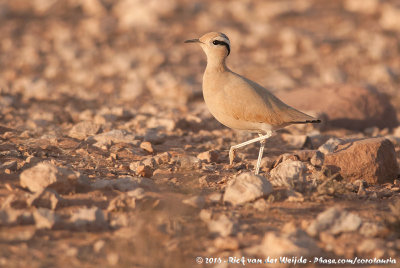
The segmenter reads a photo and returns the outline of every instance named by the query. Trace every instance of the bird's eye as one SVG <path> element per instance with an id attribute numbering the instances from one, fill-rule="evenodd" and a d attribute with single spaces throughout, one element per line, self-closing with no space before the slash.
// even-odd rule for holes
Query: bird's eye
<path id="1" fill-rule="evenodd" d="M 220 43 L 216 40 L 215 39 L 212 43 L 215 45 L 218 45 Z"/>

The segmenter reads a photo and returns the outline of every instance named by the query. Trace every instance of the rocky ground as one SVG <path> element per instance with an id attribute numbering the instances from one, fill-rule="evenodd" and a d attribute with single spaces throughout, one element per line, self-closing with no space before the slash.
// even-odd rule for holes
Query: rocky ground
<path id="1" fill-rule="evenodd" d="M 250 258 L 303 257 L 314 262 L 314 257 L 337 259 L 347 258 L 397 260 L 400 253 L 400 128 L 397 120 L 400 116 L 400 6 L 397 0 L 221 1 L 157 0 L 0 0 L 0 267 L 201 267 L 195 261 L 203 262 L 203 266 L 239 267 L 225 262 Z M 255 137 L 251 134 L 227 129 L 212 118 L 202 100 L 201 83 L 206 58 L 199 47 L 183 44 L 183 40 L 195 38 L 209 31 L 222 31 L 231 38 L 232 50 L 227 63 L 234 70 L 264 85 L 286 102 L 323 120 L 323 124 L 293 126 L 279 132 L 267 141 L 260 176 L 252 175 L 258 151 L 258 143 L 239 150 L 233 166 L 229 166 L 228 151 L 230 146 Z M 254 264 L 250 267 L 264 267 L 268 264 Z"/>

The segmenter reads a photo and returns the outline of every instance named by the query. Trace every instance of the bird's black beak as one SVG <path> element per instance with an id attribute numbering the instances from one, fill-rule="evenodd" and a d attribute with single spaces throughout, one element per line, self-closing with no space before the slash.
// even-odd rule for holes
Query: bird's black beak
<path id="1" fill-rule="evenodd" d="M 183 42 L 185 43 L 200 43 L 202 42 L 198 39 L 190 39 L 192 40 L 187 40 Z"/>

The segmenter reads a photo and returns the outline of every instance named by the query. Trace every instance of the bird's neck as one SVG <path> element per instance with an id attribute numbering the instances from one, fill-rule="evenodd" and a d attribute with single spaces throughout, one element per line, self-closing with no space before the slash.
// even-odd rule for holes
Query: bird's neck
<path id="1" fill-rule="evenodd" d="M 228 70 L 227 66 L 226 65 L 226 58 L 217 58 L 209 59 L 208 57 L 207 62 L 206 72 L 224 72 Z"/>

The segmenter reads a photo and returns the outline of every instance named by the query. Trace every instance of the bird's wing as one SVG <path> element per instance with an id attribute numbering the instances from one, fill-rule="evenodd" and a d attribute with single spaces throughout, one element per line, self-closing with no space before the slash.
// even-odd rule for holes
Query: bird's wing
<path id="1" fill-rule="evenodd" d="M 265 123 L 277 126 L 294 123 L 303 123 L 316 121 L 316 119 L 289 106 L 284 103 L 267 90 L 258 84 L 241 76 L 231 72 L 224 86 L 224 94 L 226 101 L 224 104 L 226 113 L 228 113 L 236 119 L 241 120 L 260 123 Z"/>

